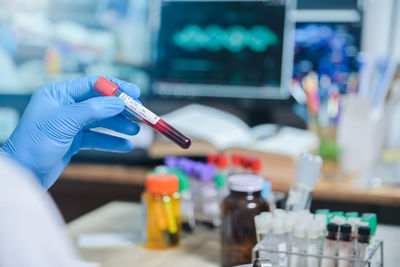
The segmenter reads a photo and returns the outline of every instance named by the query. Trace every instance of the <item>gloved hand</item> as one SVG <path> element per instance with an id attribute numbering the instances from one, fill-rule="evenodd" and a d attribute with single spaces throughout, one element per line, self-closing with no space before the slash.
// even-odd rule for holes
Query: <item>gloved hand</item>
<path id="1" fill-rule="evenodd" d="M 100 76 L 90 76 L 41 86 L 34 93 L 17 127 L 9 139 L 0 150 L 9 155 L 21 164 L 35 173 L 43 187 L 47 189 L 53 184 L 69 162 L 72 156 L 81 149 L 94 149 L 119 152 L 127 152 L 133 148 L 133 144 L 128 140 L 89 130 L 95 127 L 104 127 L 124 134 L 133 135 L 137 134 L 139 130 L 139 125 L 124 117 L 121 113 L 125 107 L 123 101 L 117 97 L 105 97 L 101 96 L 93 90 L 93 85 Z M 115 79 L 110 79 L 134 99 L 138 98 L 141 90 L 135 85 Z"/>

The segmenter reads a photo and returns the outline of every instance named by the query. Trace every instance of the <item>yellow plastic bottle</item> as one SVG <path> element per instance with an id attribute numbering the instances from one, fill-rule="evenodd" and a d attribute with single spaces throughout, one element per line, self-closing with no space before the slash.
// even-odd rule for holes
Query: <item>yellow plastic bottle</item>
<path id="1" fill-rule="evenodd" d="M 179 183 L 178 179 L 175 175 L 167 174 L 151 174 L 146 177 L 146 190 L 142 196 L 142 200 L 144 212 L 144 218 L 146 230 L 144 244 L 146 248 L 155 249 L 164 249 L 174 247 L 179 245 L 180 233 L 180 197 L 178 192 L 179 188 Z"/>

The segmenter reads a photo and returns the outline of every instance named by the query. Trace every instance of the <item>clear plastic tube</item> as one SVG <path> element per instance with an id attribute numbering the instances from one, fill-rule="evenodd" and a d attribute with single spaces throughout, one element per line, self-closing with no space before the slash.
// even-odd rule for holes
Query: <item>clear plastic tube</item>
<path id="1" fill-rule="evenodd" d="M 120 98 L 125 104 L 125 110 L 151 127 L 158 132 L 162 134 L 170 140 L 182 148 L 185 149 L 189 148 L 191 144 L 191 140 L 185 136 L 158 116 L 149 110 L 138 102 L 133 99 L 124 92 L 116 85 L 104 77 L 100 77 L 94 85 L 94 89 L 100 94 L 104 96 L 116 96 Z"/>

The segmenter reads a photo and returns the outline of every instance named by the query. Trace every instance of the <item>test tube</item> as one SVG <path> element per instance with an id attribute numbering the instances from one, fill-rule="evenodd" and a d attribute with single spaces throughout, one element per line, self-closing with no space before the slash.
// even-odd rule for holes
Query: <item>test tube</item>
<path id="1" fill-rule="evenodd" d="M 363 260 L 365 260 L 365 258 L 367 254 L 368 247 L 370 240 L 370 235 L 371 231 L 369 227 L 367 226 L 360 226 L 358 229 L 358 243 L 357 247 L 356 258 Z M 357 267 L 361 267 L 366 265 L 361 262 L 358 262 L 354 265 Z"/>
<path id="2" fill-rule="evenodd" d="M 104 96 L 116 96 L 120 98 L 125 104 L 125 110 L 134 116 L 141 120 L 148 125 L 158 132 L 162 134 L 170 140 L 182 148 L 185 149 L 189 148 L 191 144 L 191 140 L 167 123 L 161 118 L 133 99 L 124 92 L 115 84 L 103 77 L 101 77 L 94 83 L 94 90 L 100 94 Z"/>
<path id="3" fill-rule="evenodd" d="M 323 255 L 328 256 L 337 256 L 337 248 L 338 250 L 337 243 L 337 236 L 339 227 L 337 224 L 333 223 L 329 223 L 327 226 L 327 230 L 328 232 L 325 241 L 323 251 Z M 321 267 L 335 267 L 336 265 L 336 261 L 335 259 L 327 258 L 323 258 L 321 262 Z"/>
<path id="4" fill-rule="evenodd" d="M 344 224 L 340 226 L 340 233 L 338 255 L 339 257 L 350 258 L 351 254 L 352 247 L 351 238 L 351 234 L 352 228 L 350 224 Z M 350 261 L 346 260 L 339 260 L 338 263 L 338 267 L 350 267 L 351 265 Z"/>
<path id="5" fill-rule="evenodd" d="M 319 242 L 320 226 L 318 221 L 314 219 L 309 223 L 306 233 L 308 241 L 307 246 L 307 254 L 312 255 L 319 255 L 320 251 Z M 319 258 L 315 257 L 307 257 L 306 262 L 307 262 L 306 266 L 309 267 L 319 267 Z"/>

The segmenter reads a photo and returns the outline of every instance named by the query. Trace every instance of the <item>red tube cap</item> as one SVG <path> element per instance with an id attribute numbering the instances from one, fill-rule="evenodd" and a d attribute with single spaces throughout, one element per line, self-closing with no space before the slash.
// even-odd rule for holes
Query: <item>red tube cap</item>
<path id="1" fill-rule="evenodd" d="M 232 155 L 232 162 L 234 166 L 240 166 L 241 164 L 241 155 L 235 153 L 235 154 Z"/>
<path id="2" fill-rule="evenodd" d="M 213 154 L 209 154 L 207 158 L 207 163 L 214 165 L 216 165 L 218 157 L 218 154 L 212 153 Z"/>
<path id="3" fill-rule="evenodd" d="M 228 160 L 227 156 L 226 156 L 222 154 L 223 155 L 219 155 L 217 163 L 218 167 L 222 169 L 226 169 L 228 166 Z"/>
<path id="4" fill-rule="evenodd" d="M 262 164 L 260 159 L 256 158 L 257 159 L 253 159 L 251 166 L 253 172 L 257 173 L 261 171 L 262 168 Z"/>
<path id="5" fill-rule="evenodd" d="M 116 95 L 117 89 L 118 91 L 118 86 L 113 83 L 107 79 L 103 77 L 100 77 L 95 83 L 93 89 L 101 95 L 104 96 L 112 96 Z"/>

